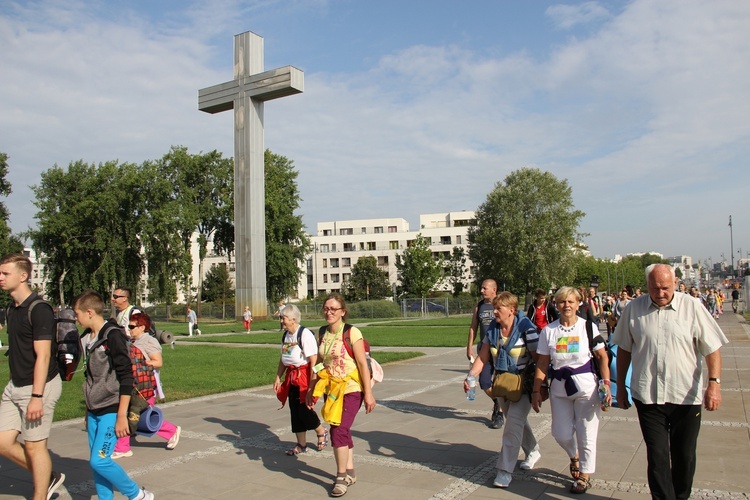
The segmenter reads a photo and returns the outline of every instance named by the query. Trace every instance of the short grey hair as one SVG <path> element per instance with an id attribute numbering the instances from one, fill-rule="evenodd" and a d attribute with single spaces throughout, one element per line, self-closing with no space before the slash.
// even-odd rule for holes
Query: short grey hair
<path id="1" fill-rule="evenodd" d="M 654 270 L 659 266 L 664 266 L 669 270 L 672 280 L 676 282 L 676 278 L 675 269 L 671 265 L 659 263 L 655 263 L 646 267 L 645 272 L 646 281 L 648 284 L 649 277 Z"/>
<path id="2" fill-rule="evenodd" d="M 300 324 L 301 318 L 301 313 L 299 309 L 296 305 L 292 304 L 288 304 L 281 310 L 280 316 L 290 318 Z"/>

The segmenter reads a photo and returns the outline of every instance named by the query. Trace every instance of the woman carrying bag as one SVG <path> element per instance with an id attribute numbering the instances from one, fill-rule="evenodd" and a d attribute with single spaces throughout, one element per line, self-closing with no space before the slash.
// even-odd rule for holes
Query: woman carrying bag
<path id="1" fill-rule="evenodd" d="M 468 374 L 477 378 L 486 363 L 494 363 L 496 381 L 505 374 L 520 375 L 535 361 L 538 338 L 537 329 L 523 313 L 518 313 L 518 298 L 506 290 L 497 295 L 493 300 L 495 318 L 489 327 L 478 356 Z M 492 396 L 499 396 L 500 405 L 506 417 L 501 449 L 497 464 L 498 471 L 494 483 L 496 487 L 507 488 L 512 480 L 512 475 L 519 453 L 519 449 L 523 448 L 526 458 L 520 465 L 521 469 L 528 470 L 532 469 L 541 456 L 536 439 L 527 418 L 531 407 L 531 401 L 528 395 L 521 395 L 519 390 L 520 398 L 515 401 L 496 393 Z M 464 380 L 464 390 L 469 391 L 468 382 Z"/>

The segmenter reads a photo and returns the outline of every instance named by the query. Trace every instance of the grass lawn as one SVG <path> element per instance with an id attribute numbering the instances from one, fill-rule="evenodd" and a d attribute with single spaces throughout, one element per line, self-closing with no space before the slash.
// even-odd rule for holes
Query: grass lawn
<path id="1" fill-rule="evenodd" d="M 442 326 L 436 323 L 433 327 L 429 325 L 433 320 L 407 321 L 398 323 L 376 324 L 371 324 L 361 329 L 365 337 L 372 346 L 425 347 L 459 347 L 467 345 L 468 325 Z M 281 332 L 276 331 L 272 333 L 261 333 L 246 335 L 221 335 L 209 337 L 194 337 L 185 341 L 205 343 L 246 343 L 250 342 L 258 344 L 281 344 Z M 319 328 L 315 327 L 312 332 L 317 336 Z"/>
<path id="2" fill-rule="evenodd" d="M 206 345 L 198 347 L 178 347 L 174 350 L 167 348 L 163 352 L 165 367 L 162 373 L 162 380 L 167 396 L 167 401 L 172 401 L 206 395 L 272 384 L 280 357 L 279 348 L 232 348 Z M 84 416 L 85 406 L 82 391 L 83 373 L 79 371 L 71 382 L 63 382 L 63 391 L 55 411 L 55 420 L 64 420 Z M 420 352 L 373 352 L 372 356 L 382 364 L 420 356 Z M 0 355 L 0 381 L 4 385 L 8 378 L 8 363 L 6 357 Z M 249 336 L 243 336 L 244 341 Z"/>

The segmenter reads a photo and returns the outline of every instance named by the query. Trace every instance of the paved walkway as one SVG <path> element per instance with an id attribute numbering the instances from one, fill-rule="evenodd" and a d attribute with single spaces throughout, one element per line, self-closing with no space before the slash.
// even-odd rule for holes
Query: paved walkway
<path id="1" fill-rule="evenodd" d="M 427 348 L 424 357 L 385 366 L 386 380 L 376 386 L 377 409 L 369 415 L 359 413 L 354 428 L 357 483 L 350 488 L 345 498 L 474 499 L 569 498 L 568 459 L 550 434 L 549 404 L 540 415 L 532 413 L 530 419 L 541 446 L 542 457 L 534 471 L 515 471 L 513 482 L 506 491 L 492 487 L 502 431 L 487 428 L 490 401 L 482 396 L 472 403 L 465 399 L 461 383 L 468 367 L 463 348 Z M 182 438 L 176 450 L 166 451 L 163 440 L 140 438 L 133 457 L 120 460 L 132 476 L 162 499 L 326 498 L 335 468 L 330 447 L 322 452 L 310 451 L 294 459 L 282 453 L 294 443 L 287 408 L 281 409 L 269 386 L 258 388 L 162 405 L 167 418 L 183 427 Z M 698 464 L 693 498 L 750 498 L 750 446 L 748 410 L 750 379 L 750 327 L 730 312 L 719 320 L 731 342 L 723 351 L 723 407 L 717 412 L 705 412 L 699 441 Z M 598 449 L 598 467 L 588 498 L 649 499 L 646 483 L 646 459 L 635 411 L 611 409 L 602 420 Z M 58 498 L 92 498 L 95 494 L 87 459 L 86 436 L 79 420 L 56 424 L 50 440 L 55 468 L 66 473 L 67 479 Z M 30 475 L 0 458 L 0 499 L 30 497 Z"/>

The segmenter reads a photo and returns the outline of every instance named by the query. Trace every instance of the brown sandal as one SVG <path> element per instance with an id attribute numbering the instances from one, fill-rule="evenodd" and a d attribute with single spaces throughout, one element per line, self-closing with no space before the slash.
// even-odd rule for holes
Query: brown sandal
<path id="1" fill-rule="evenodd" d="M 586 477 L 580 476 L 573 484 L 570 489 L 570 492 L 576 494 L 581 494 L 585 493 L 590 487 L 590 478 Z"/>
<path id="2" fill-rule="evenodd" d="M 570 473 L 573 479 L 579 479 L 580 475 L 580 465 L 579 458 L 575 457 L 570 459 Z"/>

